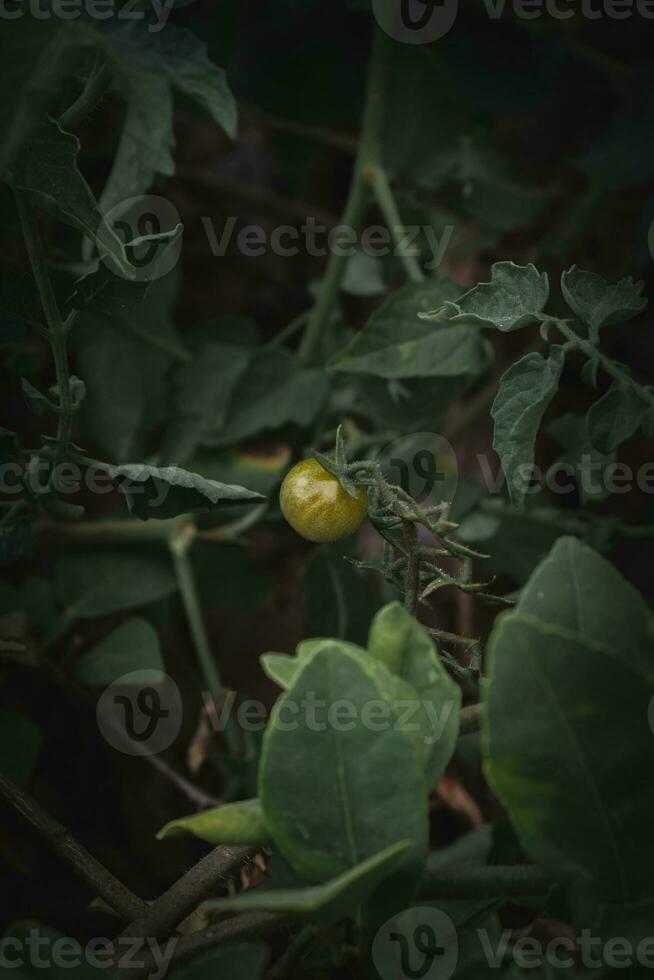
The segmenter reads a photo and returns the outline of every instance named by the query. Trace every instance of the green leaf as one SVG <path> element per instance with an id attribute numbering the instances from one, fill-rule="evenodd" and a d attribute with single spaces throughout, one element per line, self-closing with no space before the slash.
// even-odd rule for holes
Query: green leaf
<path id="1" fill-rule="evenodd" d="M 272 653 L 268 653 L 261 656 L 260 661 L 264 672 L 276 683 L 284 689 L 288 688 L 294 679 L 300 665 L 298 659 L 289 655 Z"/>
<path id="2" fill-rule="evenodd" d="M 58 599 L 65 608 L 64 613 L 70 620 L 90 618 L 148 605 L 172 594 L 177 588 L 175 577 L 166 561 L 140 556 L 133 556 L 117 551 L 107 551 L 93 555 L 69 555 L 60 559 L 55 568 L 55 587 Z"/>
<path id="3" fill-rule="evenodd" d="M 116 275 L 114 270 L 105 262 L 100 261 L 96 269 L 76 282 L 74 290 L 68 301 L 74 310 L 85 310 L 110 316 L 122 316 L 143 301 L 153 279 L 157 279 L 157 270 L 165 260 L 169 249 L 177 243 L 183 231 L 183 226 L 179 223 L 172 231 L 143 236 L 125 245 L 126 254 L 131 258 L 134 249 L 148 248 L 147 278 L 127 279 L 122 275 Z"/>
<path id="4" fill-rule="evenodd" d="M 608 495 L 608 491 L 602 481 L 601 476 L 609 465 L 615 461 L 615 453 L 602 454 L 595 450 L 590 441 L 585 417 L 571 412 L 554 420 L 546 427 L 546 431 L 566 450 L 551 467 L 552 473 L 565 464 L 573 469 L 582 505 L 584 506 L 595 501 L 600 501 Z"/>
<path id="5" fill-rule="evenodd" d="M 556 393 L 565 358 L 563 347 L 556 345 L 551 347 L 548 359 L 535 352 L 529 353 L 507 370 L 502 377 L 499 391 L 494 401 L 491 412 L 495 424 L 493 447 L 500 457 L 512 501 L 517 508 L 522 507 L 530 482 L 536 436 L 543 416 L 551 400 Z"/>
<path id="6" fill-rule="evenodd" d="M 141 672 L 139 683 L 157 684 L 162 682 L 164 667 L 157 631 L 143 618 L 132 618 L 125 621 L 107 637 L 82 656 L 75 664 L 74 671 L 76 677 L 81 683 L 91 686 L 107 686 L 123 675 L 137 670 Z"/>
<path id="7" fill-rule="evenodd" d="M 178 836 L 192 835 L 215 845 L 257 845 L 269 843 L 270 835 L 266 827 L 261 807 L 260 801 L 255 798 L 227 804 L 207 810 L 191 816 L 174 820 L 166 824 L 157 834 L 157 839 Z"/>
<path id="8" fill-rule="evenodd" d="M 106 957 L 103 957 L 104 947 L 98 948 L 99 961 L 85 956 L 83 943 L 72 937 L 32 919 L 25 919 L 11 923 L 2 937 L 7 940 L 7 948 L 13 952 L 6 958 L 12 960 L 11 973 L 18 980 L 36 980 L 40 977 L 49 980 L 64 980 L 68 977 L 74 980 L 100 980 L 106 973 Z M 51 954 L 38 958 L 26 952 L 32 949 L 50 950 Z M 20 961 L 13 954 L 16 949 L 23 951 Z M 56 955 L 55 950 L 60 952 L 61 956 Z"/>
<path id="9" fill-rule="evenodd" d="M 458 735 L 461 692 L 459 687 L 446 671 L 439 657 L 435 644 L 415 618 L 396 601 L 382 608 L 376 615 L 371 624 L 367 648 L 372 656 L 407 683 L 419 708 L 411 722 L 419 725 L 423 743 L 422 758 L 428 785 L 433 786 L 443 773 L 453 754 Z"/>
<path id="10" fill-rule="evenodd" d="M 321 648 L 307 659 L 290 689 L 277 700 L 264 740 L 259 777 L 261 800 L 266 823 L 276 845 L 295 870 L 312 882 L 321 882 L 342 874 L 396 842 L 411 839 L 415 861 L 422 858 L 426 846 L 427 824 L 424 779 L 416 764 L 409 739 L 386 720 L 372 725 L 365 719 L 371 703 L 384 704 L 383 695 L 372 674 L 357 656 L 335 644 Z M 311 711 L 300 708 L 307 698 L 323 702 L 329 712 L 333 704 L 347 698 L 348 714 L 356 716 L 352 722 L 334 724 L 334 718 L 311 718 Z M 389 793 L 388 774 L 393 773 L 393 793 Z"/>
<path id="11" fill-rule="evenodd" d="M 246 347 L 234 344 L 207 344 L 196 353 L 189 362 L 181 367 L 175 377 L 177 408 L 173 425 L 166 435 L 163 451 L 163 460 L 183 464 L 216 431 L 224 426 L 230 402 L 236 387 L 250 363 L 251 353 Z"/>
<path id="12" fill-rule="evenodd" d="M 447 377 L 479 374 L 488 363 L 488 352 L 483 338 L 475 327 L 452 328 L 448 325 L 432 325 L 419 319 L 419 314 L 460 293 L 460 288 L 446 279 L 418 284 L 409 284 L 395 293 L 373 314 L 365 328 L 342 350 L 331 359 L 329 367 L 336 371 L 373 375 L 384 378 Z"/>
<path id="13" fill-rule="evenodd" d="M 42 740 L 40 729 L 31 719 L 20 713 L 7 709 L 0 709 L 0 771 L 19 785 L 27 784 L 34 768 L 40 751 Z"/>
<path id="14" fill-rule="evenodd" d="M 173 90 L 181 92 L 207 112 L 213 121 L 233 137 L 236 129 L 236 108 L 223 71 L 208 59 L 204 43 L 190 31 L 170 24 L 158 32 L 149 31 L 146 22 L 104 22 L 91 33 L 91 39 L 102 45 L 117 86 L 127 102 L 127 113 L 112 171 L 102 195 L 101 203 L 105 213 L 124 201 L 148 190 L 157 174 L 167 176 L 174 174 Z"/>
<path id="15" fill-rule="evenodd" d="M 539 273 L 531 263 L 523 267 L 505 261 L 493 264 L 491 282 L 477 285 L 454 302 L 449 302 L 426 317 L 431 320 L 445 320 L 453 325 L 474 325 L 493 328 L 506 332 L 515 330 L 537 322 L 549 296 L 548 275 Z"/>
<path id="16" fill-rule="evenodd" d="M 634 901 L 651 895 L 651 874 L 642 856 L 649 844 L 649 828 L 654 818 L 654 791 L 641 777 L 654 763 L 654 744 L 647 714 L 654 691 L 653 616 L 643 601 L 608 562 L 574 539 L 562 538 L 529 581 L 516 611 L 502 615 L 494 628 L 489 645 L 489 669 L 484 688 L 486 769 L 489 779 L 508 810 L 523 846 L 532 859 L 573 879 L 578 898 L 620 902 Z M 581 914 L 588 919 L 587 905 Z"/>
<path id="17" fill-rule="evenodd" d="M 172 971 L 170 975 L 171 980 L 205 980 L 212 977 L 224 977 L 230 980 L 262 980 L 271 952 L 264 943 L 254 942 L 242 943 L 228 943 L 212 949 L 208 952 L 194 957 L 188 962 Z"/>
<path id="18" fill-rule="evenodd" d="M 300 368 L 294 355 L 287 349 L 261 349 L 254 354 L 246 371 L 235 387 L 224 424 L 206 439 L 207 444 L 223 446 L 234 444 L 266 431 L 273 430 L 292 423 L 306 428 L 312 423 L 325 403 L 329 393 L 329 383 L 323 370 Z"/>
<path id="19" fill-rule="evenodd" d="M 155 467 L 144 464 L 125 464 L 107 467 L 107 471 L 116 482 L 126 498 L 130 512 L 143 520 L 154 519 L 168 519 L 182 514 L 214 512 L 228 505 L 248 503 L 264 500 L 262 495 L 243 487 L 222 484 L 173 466 L 165 467 Z"/>
<path id="20" fill-rule="evenodd" d="M 38 129 L 20 149 L 12 166 L 11 179 L 13 186 L 25 192 L 33 203 L 62 221 L 75 227 L 95 243 L 100 253 L 126 278 L 133 278 L 134 271 L 128 261 L 123 245 L 105 220 L 92 192 L 77 166 L 80 143 L 76 136 L 64 132 L 54 119 L 40 124 Z"/>
<path id="21" fill-rule="evenodd" d="M 349 870 L 324 883 L 305 888 L 277 889 L 254 889 L 233 897 L 208 901 L 202 907 L 210 912 L 260 910 L 283 913 L 291 913 L 305 916 L 334 919 L 353 912 L 357 906 L 364 902 L 380 883 L 394 872 L 408 855 L 413 845 L 412 840 L 405 840 L 394 844 L 354 866 Z"/>
<path id="22" fill-rule="evenodd" d="M 616 284 L 610 285 L 600 276 L 574 266 L 569 270 L 563 273 L 561 279 L 561 289 L 567 303 L 577 316 L 589 326 L 591 338 L 597 339 L 600 331 L 603 327 L 621 323 L 633 318 L 645 309 L 648 300 L 642 295 L 644 285 L 643 281 L 634 282 L 631 277 L 619 280 Z"/>
<path id="23" fill-rule="evenodd" d="M 637 394 L 633 386 L 626 382 L 614 381 L 606 393 L 590 407 L 587 417 L 588 432 L 591 444 L 598 452 L 606 454 L 611 453 L 635 434 L 650 409 L 647 402 Z"/>

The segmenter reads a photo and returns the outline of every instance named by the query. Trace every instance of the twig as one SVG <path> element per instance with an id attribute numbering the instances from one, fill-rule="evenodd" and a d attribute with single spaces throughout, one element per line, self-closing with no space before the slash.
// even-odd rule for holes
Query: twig
<path id="1" fill-rule="evenodd" d="M 245 110 L 246 114 L 252 117 L 254 121 L 259 122 L 271 129 L 294 135 L 300 135 L 351 154 L 355 154 L 357 150 L 357 142 L 356 138 L 314 126 L 292 120 L 262 111 L 252 106 L 246 106 Z"/>
<path id="2" fill-rule="evenodd" d="M 212 652 L 204 622 L 193 570 L 190 560 L 189 552 L 196 533 L 194 525 L 187 525 L 170 539 L 170 549 L 182 601 L 198 660 L 209 692 L 216 700 L 225 698 L 225 690 L 222 679 Z M 225 740 L 230 754 L 236 757 L 239 753 L 239 742 L 231 715 L 224 726 Z"/>
<path id="3" fill-rule="evenodd" d="M 97 894 L 103 898 L 121 917 L 128 921 L 136 920 L 147 909 L 147 905 L 118 880 L 113 874 L 92 856 L 73 836 L 70 831 L 47 813 L 28 793 L 17 786 L 7 777 L 0 773 L 0 793 L 8 803 L 24 816 L 43 837 L 56 853 L 66 860 Z"/>
<path id="4" fill-rule="evenodd" d="M 155 940 L 162 940 L 168 938 L 174 930 L 198 905 L 215 887 L 218 881 L 226 881 L 238 874 L 245 861 L 255 852 L 251 847 L 223 847 L 216 848 L 198 862 L 125 929 L 121 935 L 121 939 L 132 938 L 149 938 Z"/>
<path id="5" fill-rule="evenodd" d="M 392 43 L 382 30 L 375 26 L 369 72 L 369 77 L 364 108 L 360 141 L 347 200 L 341 221 L 347 228 L 358 229 L 368 197 L 368 184 L 371 174 L 371 169 L 377 166 L 381 158 L 380 147 L 380 133 L 386 101 L 385 97 L 388 81 L 390 54 Z M 324 330 L 329 322 L 338 291 L 346 268 L 347 256 L 341 252 L 331 252 L 317 302 L 300 346 L 300 357 L 307 364 L 319 358 Z"/>
<path id="6" fill-rule="evenodd" d="M 479 731 L 481 726 L 482 714 L 482 704 L 474 704 L 461 709 L 460 716 L 459 734 L 463 735 Z"/>
<path id="7" fill-rule="evenodd" d="M 415 255 L 407 251 L 404 243 L 402 231 L 402 219 L 386 173 L 380 162 L 368 168 L 368 178 L 381 211 L 387 224 L 396 247 L 396 253 L 403 264 L 409 280 L 418 283 L 425 281 L 425 276 L 418 259 Z"/>
<path id="8" fill-rule="evenodd" d="M 284 914 L 259 911 L 243 913 L 202 931 L 179 939 L 172 956 L 171 965 L 178 965 L 189 960 L 196 955 L 228 942 L 242 939 L 272 935 L 282 930 L 295 921 L 294 917 Z"/>

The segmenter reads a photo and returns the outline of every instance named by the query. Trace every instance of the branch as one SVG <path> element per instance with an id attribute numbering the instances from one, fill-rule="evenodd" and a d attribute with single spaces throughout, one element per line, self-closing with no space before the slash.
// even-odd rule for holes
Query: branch
<path id="1" fill-rule="evenodd" d="M 142 915 L 147 905 L 118 880 L 79 843 L 67 829 L 51 816 L 28 794 L 0 772 L 0 793 L 9 804 L 26 818 L 29 822 L 44 838 L 51 848 L 73 867 L 80 877 L 84 879 L 94 892 L 99 895 L 125 920 L 131 921 Z"/>
<path id="2" fill-rule="evenodd" d="M 198 862 L 155 901 L 135 920 L 122 933 L 119 941 L 128 938 L 150 938 L 154 940 L 163 940 L 168 938 L 179 923 L 183 921 L 214 888 L 218 880 L 226 881 L 238 874 L 244 862 L 255 852 L 252 848 L 240 847 L 223 847 L 216 848 Z"/>

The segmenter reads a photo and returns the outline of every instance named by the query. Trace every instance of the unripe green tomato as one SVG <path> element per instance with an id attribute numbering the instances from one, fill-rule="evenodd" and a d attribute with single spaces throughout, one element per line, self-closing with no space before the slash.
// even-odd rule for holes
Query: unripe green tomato
<path id="1" fill-rule="evenodd" d="M 323 543 L 339 540 L 353 534 L 361 525 L 367 514 L 367 493 L 364 487 L 357 487 L 357 498 L 351 497 L 341 486 L 337 479 L 327 471 L 314 459 L 307 459 L 294 466 L 285 477 L 280 489 L 280 504 L 283 515 L 298 534 L 312 542 Z"/>

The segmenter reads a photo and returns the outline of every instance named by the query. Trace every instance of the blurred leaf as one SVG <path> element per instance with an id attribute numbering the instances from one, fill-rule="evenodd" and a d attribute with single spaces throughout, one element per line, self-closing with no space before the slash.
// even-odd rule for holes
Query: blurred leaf
<path id="1" fill-rule="evenodd" d="M 162 453 L 164 461 L 185 463 L 205 440 L 224 425 L 229 405 L 236 387 L 248 366 L 251 356 L 247 347 L 227 344 L 207 344 L 198 351 L 187 364 L 181 366 L 175 377 L 177 409 L 173 423 L 166 436 Z"/>
<path id="2" fill-rule="evenodd" d="M 557 391 L 565 356 L 563 347 L 556 345 L 551 347 L 548 359 L 535 352 L 529 353 L 511 366 L 503 375 L 491 412 L 495 424 L 493 446 L 500 457 L 512 502 L 518 508 L 522 507 L 530 482 L 536 436 L 543 416 L 551 400 Z"/>
<path id="3" fill-rule="evenodd" d="M 67 48 L 67 25 L 53 17 L 41 20 L 29 15 L 12 19 L 11 27 L 0 33 L 0 59 L 3 66 L 3 79 L 6 93 L 11 93 L 11 97 L 0 99 L 0 176 L 4 176 L 17 151 L 43 117 L 46 111 L 58 96 L 61 83 L 71 68 L 70 52 Z"/>
<path id="4" fill-rule="evenodd" d="M 240 484 L 265 495 L 269 494 L 276 485 L 280 483 L 289 466 L 291 458 L 291 447 L 285 443 L 266 443 L 258 447 L 233 447 L 222 450 L 203 450 L 195 454 L 189 462 L 189 468 L 207 478 L 225 483 Z"/>
<path id="5" fill-rule="evenodd" d="M 608 562 L 573 538 L 562 538 L 531 578 L 514 613 L 505 613 L 497 622 L 490 640 L 490 666 L 485 686 L 486 720 L 485 754 L 488 777 L 508 811 L 524 848 L 533 860 L 562 874 L 571 874 L 585 925 L 589 925 L 587 897 L 618 902 L 634 901 L 651 895 L 650 871 L 642 859 L 654 813 L 654 793 L 641 777 L 654 763 L 654 743 L 647 715 L 654 692 L 653 616 L 641 598 Z"/>
<path id="6" fill-rule="evenodd" d="M 269 842 L 270 836 L 265 825 L 260 801 L 256 798 L 225 804 L 191 816 L 174 820 L 166 824 L 157 834 L 157 839 L 179 836 L 192 835 L 215 845 L 261 845 Z"/>
<path id="7" fill-rule="evenodd" d="M 267 653 L 261 656 L 260 661 L 262 667 L 267 676 L 284 689 L 288 688 L 294 679 L 299 667 L 299 662 L 297 658 L 285 654 Z"/>
<path id="8" fill-rule="evenodd" d="M 97 951 L 101 965 L 93 966 L 91 958 L 84 955 L 84 944 L 79 941 L 35 920 L 20 920 L 9 925 L 2 938 L 7 941 L 8 949 L 25 951 L 34 949 L 49 950 L 51 955 L 36 956 L 26 954 L 18 958 L 11 955 L 11 974 L 18 980 L 36 980 L 40 977 L 49 980 L 64 980 L 71 977 L 75 980 L 97 980 L 106 975 L 106 956 L 102 955 L 106 947 L 102 946 Z M 57 955 L 55 951 L 60 951 L 61 955 Z"/>
<path id="9" fill-rule="evenodd" d="M 242 943 L 228 943 L 212 949 L 208 952 L 196 956 L 188 962 L 172 971 L 170 975 L 171 980 L 205 980 L 212 977 L 224 977 L 230 980 L 261 980 L 271 954 L 265 943 L 253 942 Z"/>
<path id="10" fill-rule="evenodd" d="M 469 375 L 461 375 L 454 377 L 433 377 L 399 382 L 362 374 L 355 379 L 357 400 L 356 405 L 357 412 L 372 421 L 376 430 L 386 429 L 399 434 L 438 430 L 451 406 L 460 398 L 471 384 L 473 377 Z"/>
<path id="11" fill-rule="evenodd" d="M 229 504 L 248 503 L 265 499 L 259 494 L 240 486 L 232 486 L 215 482 L 174 466 L 156 467 L 140 464 L 125 464 L 118 466 L 109 466 L 107 471 L 116 482 L 126 498 L 130 512 L 143 520 L 172 518 L 183 514 L 214 512 Z"/>
<path id="12" fill-rule="evenodd" d="M 31 276 L 3 267 L 0 271 L 0 343 L 14 343 L 21 340 L 25 336 L 29 321 L 38 319 L 40 307 L 35 285 Z"/>
<path id="13" fill-rule="evenodd" d="M 406 840 L 395 844 L 361 862 L 342 874 L 322 884 L 305 888 L 283 889 L 255 889 L 230 898 L 211 900 L 204 905 L 205 909 L 216 912 L 227 911 L 245 911 L 254 909 L 278 912 L 296 913 L 303 916 L 318 917 L 321 922 L 326 916 L 331 920 L 353 912 L 375 889 L 380 883 L 398 868 L 412 847 L 412 841 Z"/>
<path id="14" fill-rule="evenodd" d="M 168 374 L 174 362 L 185 355 L 179 346 L 176 329 L 171 315 L 177 296 L 178 278 L 172 273 L 151 283 L 146 300 L 124 316 L 111 318 L 90 311 L 82 312 L 71 336 L 79 365 L 79 374 L 87 383 L 88 393 L 81 414 L 84 431 L 113 459 L 119 463 L 148 455 L 147 438 L 154 430 L 159 428 L 171 413 Z"/>
<path id="15" fill-rule="evenodd" d="M 41 748 L 42 738 L 40 729 L 31 719 L 20 713 L 7 709 L 0 709 L 0 771 L 19 785 L 24 785 L 28 783 L 38 757 Z"/>
<path id="16" fill-rule="evenodd" d="M 648 300 L 641 295 L 645 284 L 641 281 L 635 283 L 631 277 L 622 279 L 610 286 L 602 277 L 591 272 L 580 270 L 576 265 L 569 270 L 563 273 L 561 279 L 561 288 L 566 302 L 579 318 L 589 326 L 591 337 L 596 339 L 603 327 L 621 323 L 633 318 L 645 309 Z"/>
<path id="17" fill-rule="evenodd" d="M 635 434 L 651 408 L 645 400 L 641 398 L 629 383 L 614 381 L 605 394 L 592 405 L 588 412 L 587 419 L 589 438 L 592 445 L 598 452 L 606 454 L 611 453 Z"/>
<path id="18" fill-rule="evenodd" d="M 482 283 L 474 287 L 454 302 L 449 301 L 425 318 L 431 320 L 444 321 L 452 325 L 474 325 L 494 328 L 504 332 L 512 331 L 538 322 L 539 314 L 543 311 L 549 295 L 549 286 L 547 274 L 540 274 L 532 264 L 523 267 L 507 261 L 495 263 L 492 268 L 492 277 L 490 283 Z"/>
<path id="19" fill-rule="evenodd" d="M 30 626 L 38 630 L 46 630 L 57 620 L 57 606 L 52 582 L 45 578 L 35 575 L 28 575 L 20 585 L 20 602 Z"/>
<path id="20" fill-rule="evenodd" d="M 589 437 L 586 420 L 584 416 L 570 412 L 550 422 L 546 428 L 547 432 L 566 450 L 549 470 L 554 473 L 561 464 L 566 464 L 573 469 L 576 483 L 582 505 L 605 499 L 609 492 L 601 480 L 597 480 L 594 474 L 603 474 L 609 464 L 615 461 L 615 453 L 603 454 L 593 449 Z"/>
<path id="21" fill-rule="evenodd" d="M 261 804 L 275 845 L 298 873 L 313 882 L 323 882 L 346 872 L 378 852 L 407 839 L 412 841 L 411 863 L 422 863 L 427 839 L 426 801 L 423 775 L 417 767 L 410 739 L 388 721 L 373 732 L 361 714 L 367 703 L 384 700 L 371 669 L 335 641 L 319 649 L 305 661 L 291 688 L 278 699 L 266 731 L 259 776 Z M 309 713 L 296 710 L 308 694 L 329 709 L 337 696 L 346 695 L 353 710 L 346 725 L 315 724 Z M 292 726 L 282 722 L 289 706 L 295 706 Z M 387 773 L 393 772 L 393 793 L 389 793 Z"/>
<path id="22" fill-rule="evenodd" d="M 358 250 L 348 259 L 341 287 L 344 292 L 360 297 L 372 297 L 384 294 L 387 288 L 383 277 L 383 268 L 381 260 Z"/>
<path id="23" fill-rule="evenodd" d="M 305 427 L 311 425 L 328 397 L 329 383 L 322 369 L 308 369 L 300 367 L 292 353 L 284 349 L 262 349 L 254 355 L 247 370 L 234 390 L 224 425 L 207 440 L 207 444 L 222 446 L 234 444 L 266 431 L 274 430 L 291 423 Z"/>
<path id="24" fill-rule="evenodd" d="M 90 618 L 148 605 L 172 594 L 177 588 L 176 580 L 167 561 L 115 551 L 105 551 L 92 555 L 70 555 L 60 558 L 55 567 L 54 579 L 57 598 L 65 608 L 64 613 L 70 620 Z"/>
<path id="25" fill-rule="evenodd" d="M 345 348 L 332 358 L 329 365 L 331 370 L 374 375 L 385 378 L 446 377 L 478 374 L 489 361 L 484 340 L 476 327 L 463 327 L 455 330 L 447 326 L 430 324 L 419 319 L 418 315 L 460 294 L 460 288 L 447 280 L 437 280 L 420 284 L 410 284 L 392 294 L 372 316 L 364 330 Z"/>
<path id="26" fill-rule="evenodd" d="M 157 632 L 146 620 L 139 618 L 130 618 L 123 623 L 107 637 L 87 652 L 75 663 L 74 670 L 75 676 L 81 683 L 91 686 L 107 686 L 123 675 L 137 670 L 141 672 L 139 684 L 157 684 L 162 682 L 164 666 Z"/>

